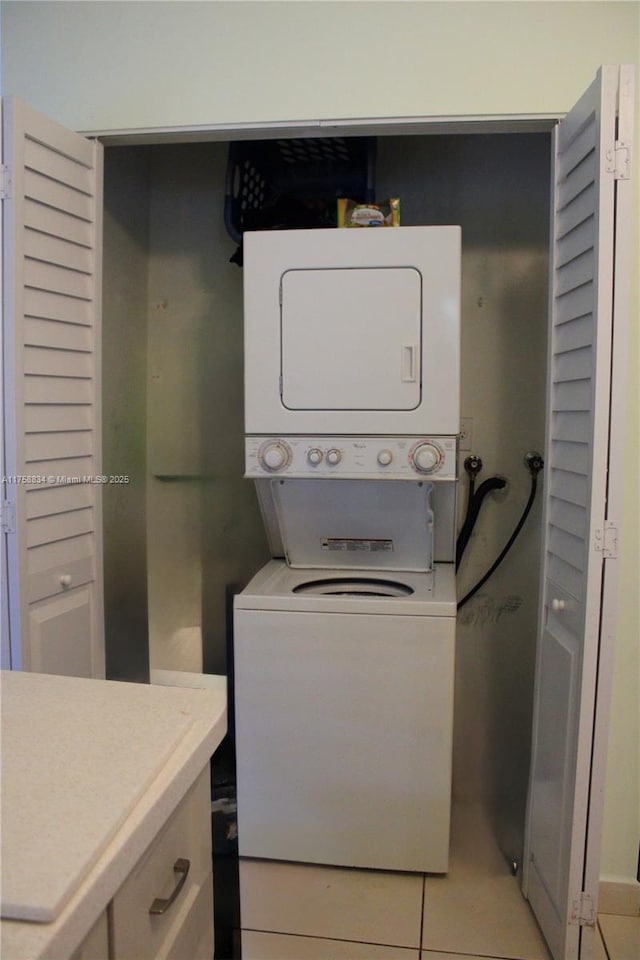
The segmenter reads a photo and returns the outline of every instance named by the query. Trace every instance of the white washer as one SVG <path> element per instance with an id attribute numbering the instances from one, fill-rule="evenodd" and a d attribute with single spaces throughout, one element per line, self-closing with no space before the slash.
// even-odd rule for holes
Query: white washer
<path id="1" fill-rule="evenodd" d="M 235 600 L 234 657 L 239 851 L 241 856 L 403 871 L 444 872 L 448 871 L 456 603 L 453 565 L 437 563 L 430 573 L 317 570 L 293 570 L 281 561 L 270 561 Z"/>

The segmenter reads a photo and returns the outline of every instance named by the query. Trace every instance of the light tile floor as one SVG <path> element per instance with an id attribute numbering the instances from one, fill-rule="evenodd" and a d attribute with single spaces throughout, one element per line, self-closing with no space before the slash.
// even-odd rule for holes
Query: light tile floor
<path id="1" fill-rule="evenodd" d="M 511 960 L 547 960 L 549 955 L 535 919 L 521 892 L 521 879 L 511 874 L 510 866 L 498 847 L 487 818 L 480 807 L 455 805 L 452 814 L 450 869 L 446 877 L 426 876 L 422 944 L 424 960 L 436 960 L 433 950 L 471 957 L 482 956 L 504 958 Z"/>
<path id="2" fill-rule="evenodd" d="M 513 877 L 508 864 L 498 849 L 487 820 L 478 807 L 454 807 L 450 870 L 446 877 L 366 871 L 260 861 L 240 861 L 243 960 L 549 960 L 549 954 L 535 920 L 521 892 L 519 877 Z M 605 916 L 599 918 L 594 960 L 640 960 L 640 918 Z"/>
<path id="3" fill-rule="evenodd" d="M 594 960 L 640 960 L 640 916 L 635 917 L 612 915 L 601 915 L 598 919 L 598 932 L 597 945 Z"/>

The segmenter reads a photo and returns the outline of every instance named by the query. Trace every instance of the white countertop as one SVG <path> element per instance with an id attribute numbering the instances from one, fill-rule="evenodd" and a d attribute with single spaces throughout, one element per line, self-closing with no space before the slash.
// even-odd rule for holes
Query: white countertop
<path id="1" fill-rule="evenodd" d="M 207 763 L 226 731 L 226 678 L 205 676 L 206 689 L 191 689 L 3 671 L 2 682 L 2 956 L 8 960 L 45 956 L 51 958 L 70 954 L 115 893 L 149 843 Z"/>

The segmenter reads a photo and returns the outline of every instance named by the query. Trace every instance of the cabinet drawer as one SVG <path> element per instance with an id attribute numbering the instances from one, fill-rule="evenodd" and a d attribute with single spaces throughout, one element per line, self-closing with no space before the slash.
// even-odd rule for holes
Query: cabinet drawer
<path id="1" fill-rule="evenodd" d="M 81 944 L 72 955 L 71 960 L 109 960 L 109 940 L 107 914 L 107 910 L 104 910 Z"/>
<path id="2" fill-rule="evenodd" d="M 203 892 L 212 871 L 212 857 L 209 771 L 207 767 L 128 877 L 112 901 L 112 960 L 153 960 L 157 957 L 169 957 L 173 952 L 172 947 L 179 942 L 184 928 L 192 921 L 192 913 L 198 903 L 201 912 L 207 912 L 202 905 L 204 899 L 208 900 L 207 908 L 213 921 L 213 896 Z M 154 901 L 168 899 L 183 879 L 180 891 L 161 914 L 151 914 L 150 909 Z M 189 864 L 185 878 L 183 866 Z"/>
<path id="3" fill-rule="evenodd" d="M 211 872 L 204 884 L 200 889 L 183 923 L 177 931 L 175 938 L 163 944 L 160 960 L 212 960 L 214 953 L 213 893 L 213 876 Z"/>

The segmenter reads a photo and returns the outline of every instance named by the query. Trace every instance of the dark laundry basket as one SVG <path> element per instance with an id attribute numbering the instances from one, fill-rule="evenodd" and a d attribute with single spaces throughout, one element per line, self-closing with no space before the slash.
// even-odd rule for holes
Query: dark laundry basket
<path id="1" fill-rule="evenodd" d="M 227 232 L 234 241 L 240 245 L 245 230 L 327 227 L 337 226 L 336 202 L 339 197 L 347 197 L 363 202 L 373 202 L 375 195 L 375 138 L 341 138 L 331 137 L 231 142 L 229 149 L 226 178 L 224 219 Z"/>

